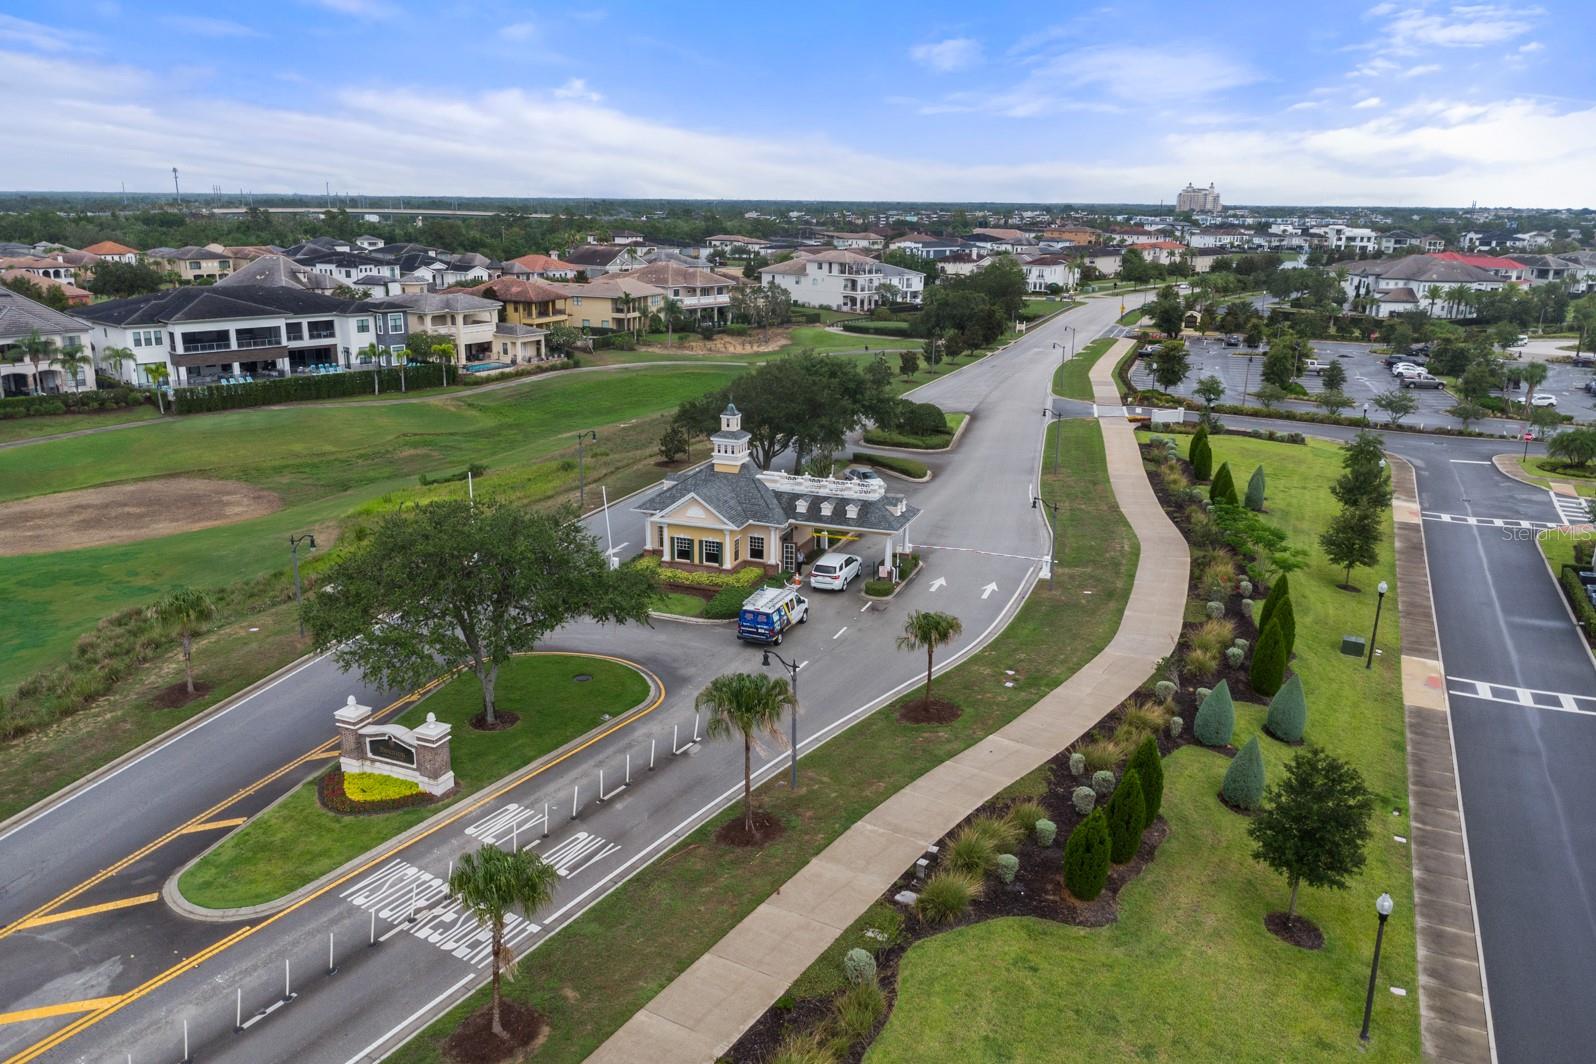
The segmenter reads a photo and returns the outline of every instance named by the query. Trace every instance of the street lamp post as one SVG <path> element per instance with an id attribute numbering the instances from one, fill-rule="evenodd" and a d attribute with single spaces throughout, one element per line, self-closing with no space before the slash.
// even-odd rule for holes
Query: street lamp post
<path id="1" fill-rule="evenodd" d="M 578 451 L 579 479 L 579 509 L 585 505 L 585 463 L 583 446 L 585 440 L 597 441 L 596 430 L 586 430 L 577 435 L 576 440 Z"/>
<path id="2" fill-rule="evenodd" d="M 1373 656 L 1383 600 L 1389 589 L 1388 583 L 1382 579 L 1377 586 L 1378 595 L 1376 612 L 1373 623 L 1366 662 L 1366 669 L 1371 668 Z"/>
<path id="3" fill-rule="evenodd" d="M 1395 904 L 1389 893 L 1382 893 L 1377 900 L 1375 905 L 1378 918 L 1377 934 L 1367 991 L 1360 1040 L 1366 1044 L 1370 1039 L 1370 1022 L 1384 928 Z"/>
<path id="4" fill-rule="evenodd" d="M 297 555 L 298 545 L 303 542 L 307 543 L 307 549 L 315 549 L 316 543 L 313 532 L 299 535 L 290 535 L 290 542 L 296 606 L 296 613 L 299 617 L 298 624 L 299 637 L 303 638 L 305 634 L 305 629 L 301 611 L 302 601 L 301 583 Z"/>
<path id="5" fill-rule="evenodd" d="M 770 658 L 774 657 L 790 674 L 794 702 L 791 713 L 790 738 L 792 753 L 792 760 L 790 772 L 790 788 L 795 790 L 797 785 L 798 735 L 797 727 L 798 703 L 798 676 L 799 666 L 796 660 L 789 662 L 777 653 L 765 648 L 762 654 L 762 666 L 767 667 L 771 664 Z"/>
<path id="6" fill-rule="evenodd" d="M 1245 408 L 1247 401 L 1248 390 L 1250 382 L 1250 371 L 1255 357 L 1250 354 L 1247 358 L 1247 364 L 1244 370 L 1244 383 L 1242 405 Z"/>

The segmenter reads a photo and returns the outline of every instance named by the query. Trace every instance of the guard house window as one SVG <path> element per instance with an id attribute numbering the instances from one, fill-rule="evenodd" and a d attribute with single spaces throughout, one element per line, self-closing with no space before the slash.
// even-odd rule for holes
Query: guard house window
<path id="1" fill-rule="evenodd" d="M 741 537 L 732 538 L 732 560 L 734 564 L 739 561 L 741 557 Z"/>
<path id="2" fill-rule="evenodd" d="M 694 541 L 688 537 L 673 537 L 673 560 L 690 563 L 694 561 Z"/>
<path id="3" fill-rule="evenodd" d="M 719 566 L 722 562 L 722 543 L 718 541 L 704 540 L 701 542 L 702 556 L 702 563 L 706 565 L 714 565 Z"/>
<path id="4" fill-rule="evenodd" d="M 748 555 L 751 560 L 765 560 L 765 537 L 751 534 L 748 538 Z"/>

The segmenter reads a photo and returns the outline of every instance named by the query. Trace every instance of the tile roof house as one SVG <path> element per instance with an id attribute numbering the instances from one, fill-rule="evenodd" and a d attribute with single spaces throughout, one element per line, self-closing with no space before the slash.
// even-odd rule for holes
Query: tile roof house
<path id="1" fill-rule="evenodd" d="M 61 292 L 69 305 L 86 305 L 93 302 L 93 294 L 69 282 L 41 276 L 24 270 L 12 268 L 0 268 L 0 281 L 24 281 L 35 286 L 42 291 L 55 290 Z"/>
<path id="2" fill-rule="evenodd" d="M 579 271 L 578 267 L 551 256 L 533 253 L 508 260 L 502 264 L 503 276 L 556 281 L 567 281 L 575 279 Z"/>
<path id="3" fill-rule="evenodd" d="M 90 328 L 75 318 L 37 302 L 0 285 L 0 396 L 8 397 L 40 393 L 52 394 L 75 388 L 95 388 L 96 378 L 93 365 L 71 368 L 62 366 L 52 358 L 35 363 L 27 360 L 13 361 L 11 357 L 20 353 L 13 351 L 19 342 L 35 333 L 49 342 L 54 350 L 84 352 Z"/>
<path id="4" fill-rule="evenodd" d="M 282 255 L 268 254 L 257 257 L 232 274 L 217 281 L 213 287 L 223 288 L 244 285 L 256 285 L 297 288 L 330 294 L 340 283 L 332 276 L 296 262 Z"/>
<path id="5" fill-rule="evenodd" d="M 667 484 L 634 508 L 647 514 L 645 551 L 678 568 L 731 570 L 757 565 L 769 572 L 797 569 L 801 559 L 821 553 L 835 543 L 871 534 L 884 540 L 883 564 L 891 565 L 895 552 L 908 549 L 907 529 L 920 512 L 901 495 L 887 493 L 884 484 L 758 471 L 749 458 L 750 434 L 741 428 L 741 413 L 729 404 L 720 416 L 720 430 L 711 436 L 712 461 Z"/>
<path id="6" fill-rule="evenodd" d="M 502 277 L 495 280 L 467 288 L 446 290 L 457 291 L 496 301 L 501 305 L 500 316 L 503 323 L 530 326 L 542 330 L 558 325 L 568 325 L 569 317 L 566 292 L 548 283 L 514 277 Z"/>
<path id="7" fill-rule="evenodd" d="M 549 287 L 565 294 L 569 325 L 584 330 L 639 332 L 646 326 L 652 315 L 662 312 L 666 295 L 663 290 L 625 273 L 603 275 L 585 284 L 550 282 Z"/>
<path id="8" fill-rule="evenodd" d="M 80 250 L 104 259 L 126 263 L 133 263 L 137 261 L 139 254 L 137 250 L 107 239 L 88 246 Z"/>
<path id="9" fill-rule="evenodd" d="M 742 282 L 710 269 L 687 266 L 669 261 L 657 261 L 629 273 L 632 279 L 652 285 L 664 291 L 668 297 L 677 301 L 685 312 L 697 321 L 724 322 L 730 317 L 730 293 Z"/>

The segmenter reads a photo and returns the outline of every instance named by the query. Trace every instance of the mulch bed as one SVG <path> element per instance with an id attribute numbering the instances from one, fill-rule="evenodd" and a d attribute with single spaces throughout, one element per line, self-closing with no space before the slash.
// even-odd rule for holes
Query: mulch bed
<path id="1" fill-rule="evenodd" d="M 785 831 L 785 826 L 780 819 L 762 809 L 755 809 L 753 816 L 753 833 L 747 831 L 744 817 L 739 815 L 716 830 L 714 837 L 718 843 L 739 847 L 747 847 L 763 845 L 781 836 Z"/>
<path id="2" fill-rule="evenodd" d="M 488 722 L 484 713 L 479 713 L 469 719 L 469 725 L 473 730 L 491 732 L 507 730 L 517 724 L 520 719 L 519 715 L 513 712 L 495 709 L 495 719 L 492 723 Z"/>
<path id="3" fill-rule="evenodd" d="M 317 779 L 317 799 L 322 808 L 337 815 L 369 815 L 435 804 L 453 796 L 458 790 L 458 786 L 437 796 L 421 791 L 395 798 L 362 801 L 350 798 L 344 788 L 343 773 L 340 766 L 335 765 Z"/>
<path id="4" fill-rule="evenodd" d="M 1225 808 L 1234 814 L 1249 818 L 1256 816 L 1258 810 L 1249 810 L 1235 805 L 1231 803 L 1224 797 L 1222 792 L 1216 792 L 1216 798 Z"/>
<path id="5" fill-rule="evenodd" d="M 1288 924 L 1285 912 L 1275 911 L 1266 915 L 1264 922 L 1267 929 L 1278 938 L 1291 945 L 1308 950 L 1316 950 L 1323 947 L 1324 939 L 1322 931 L 1309 920 L 1299 914 Z"/>
<path id="6" fill-rule="evenodd" d="M 915 697 L 904 701 L 899 705 L 897 716 L 900 721 L 913 724 L 937 723 L 942 724 L 957 720 L 962 714 L 962 710 L 957 704 L 943 699 L 935 698 L 928 700 L 923 697 Z"/>
<path id="7" fill-rule="evenodd" d="M 212 685 L 203 681 L 196 680 L 194 685 L 195 689 L 192 694 L 188 692 L 186 681 L 180 680 L 156 692 L 151 701 L 155 708 L 160 709 L 178 708 L 210 693 Z"/>
<path id="8" fill-rule="evenodd" d="M 501 1002 L 501 1023 L 510 1038 L 502 1039 L 491 1030 L 491 1005 L 484 1005 L 467 1017 L 446 1040 L 443 1047 L 446 1056 L 459 1064 L 500 1064 L 523 1059 L 535 1053 L 548 1034 L 548 1024 L 542 1014 L 529 1005 L 506 999 Z"/>

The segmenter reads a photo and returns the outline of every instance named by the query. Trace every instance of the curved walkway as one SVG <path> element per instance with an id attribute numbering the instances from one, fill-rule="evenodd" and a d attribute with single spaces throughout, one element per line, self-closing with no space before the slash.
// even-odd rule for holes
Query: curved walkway
<path id="1" fill-rule="evenodd" d="M 629 1020 L 588 1059 L 599 1064 L 703 1064 L 720 1056 L 856 918 L 928 847 L 997 792 L 1058 754 L 1142 684 L 1179 638 L 1185 594 L 1190 562 L 1186 541 L 1166 517 L 1146 479 L 1133 430 L 1122 415 L 1100 417 L 1110 482 L 1118 503 L 1141 545 L 1131 594 L 1115 636 L 1105 648 L 1073 676 L 1003 728 L 919 778 L 860 819 Z M 1118 347 L 1091 372 L 1094 391 L 1100 405 L 1122 412 L 1111 372 L 1123 347 Z"/>

